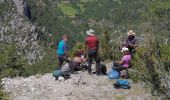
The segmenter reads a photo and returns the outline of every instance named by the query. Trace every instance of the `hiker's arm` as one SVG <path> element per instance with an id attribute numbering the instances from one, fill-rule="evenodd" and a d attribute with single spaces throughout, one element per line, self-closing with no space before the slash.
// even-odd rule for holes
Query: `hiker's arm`
<path id="1" fill-rule="evenodd" d="M 66 56 L 67 57 L 68 57 L 68 53 L 66 43 L 63 47 L 64 49 L 64 53 Z"/>
<path id="2" fill-rule="evenodd" d="M 88 58 L 89 57 L 82 56 L 82 62 L 86 62 Z"/>
<path id="3" fill-rule="evenodd" d="M 135 43 L 133 44 L 128 44 L 133 47 L 137 47 L 138 45 L 138 41 L 139 40 L 135 39 Z"/>
<path id="4" fill-rule="evenodd" d="M 114 61 L 119 64 L 123 64 L 123 63 L 122 59 L 121 61 Z"/>
<path id="5" fill-rule="evenodd" d="M 124 55 L 120 61 L 116 61 L 116 63 L 121 64 L 119 65 L 123 64 L 125 57 L 124 59 Z"/>
<path id="6" fill-rule="evenodd" d="M 137 47 L 137 44 L 129 44 L 129 46 L 133 47 Z"/>

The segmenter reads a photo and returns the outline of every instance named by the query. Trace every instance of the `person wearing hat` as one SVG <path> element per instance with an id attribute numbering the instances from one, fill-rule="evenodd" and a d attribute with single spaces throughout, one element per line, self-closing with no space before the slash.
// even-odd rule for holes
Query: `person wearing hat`
<path id="1" fill-rule="evenodd" d="M 66 42 L 68 41 L 68 36 L 64 34 L 62 37 L 62 39 L 58 44 L 56 52 L 57 53 L 58 61 L 58 69 L 61 69 L 61 67 L 64 61 L 69 62 L 67 55 L 67 46 Z"/>
<path id="2" fill-rule="evenodd" d="M 94 59 L 96 63 L 96 74 L 98 75 L 100 72 L 99 71 L 98 56 L 99 42 L 99 41 L 96 35 L 95 34 L 94 30 L 91 29 L 87 31 L 86 30 L 87 36 L 85 40 L 85 48 L 87 52 L 88 56 L 88 72 L 91 76 L 92 72 L 91 68 L 92 62 L 93 58 Z"/>
<path id="3" fill-rule="evenodd" d="M 123 56 L 121 60 L 119 61 L 117 61 L 113 62 L 113 64 L 112 68 L 117 70 L 120 71 L 124 69 L 128 69 L 130 67 L 131 61 L 131 55 L 128 48 L 127 47 L 123 47 L 121 51 L 123 54 Z"/>
<path id="4" fill-rule="evenodd" d="M 132 55 L 135 53 L 135 47 L 136 49 L 138 42 L 137 44 L 137 40 L 135 36 L 135 31 L 134 33 L 131 29 L 128 33 L 127 31 L 128 38 L 127 36 L 125 43 L 124 42 L 123 46 L 127 47 Z"/>

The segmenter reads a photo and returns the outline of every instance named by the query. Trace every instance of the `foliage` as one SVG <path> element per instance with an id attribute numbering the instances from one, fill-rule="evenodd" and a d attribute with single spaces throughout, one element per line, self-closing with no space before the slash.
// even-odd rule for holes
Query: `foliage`
<path id="1" fill-rule="evenodd" d="M 23 58 L 22 59 L 21 55 L 17 54 L 16 45 L 11 44 L 11 45 L 0 44 L 2 48 L 1 47 L 1 51 L 0 60 L 1 58 L 0 63 L 0 73 L 1 73 L 0 75 L 2 75 L 1 77 L 5 76 L 9 76 L 9 75 L 13 77 L 13 76 L 17 76 L 21 74 L 23 70 L 23 67 L 25 62 Z"/>
<path id="2" fill-rule="evenodd" d="M 133 59 L 133 68 L 135 71 L 131 73 L 131 78 L 137 81 L 137 80 L 141 80 L 149 84 L 150 87 L 151 85 L 152 92 L 154 95 L 158 95 L 165 99 L 169 98 L 169 95 L 170 91 L 168 82 L 170 82 L 169 77 L 168 77 L 170 73 L 170 66 L 169 68 L 170 62 L 170 45 L 167 45 L 158 40 L 157 41 L 157 37 L 153 38 L 155 36 L 148 36 L 147 34 L 144 41 L 148 43 L 144 46 L 138 48 L 136 53 Z M 165 50 L 166 47 L 166 52 Z"/>
<path id="3" fill-rule="evenodd" d="M 78 43 L 75 43 L 73 48 L 72 49 L 69 54 L 70 54 L 71 58 L 74 57 L 74 54 L 79 51 L 83 50 L 84 52 L 85 48 L 85 44 L 80 42 L 76 42 Z"/>
<path id="4" fill-rule="evenodd" d="M 5 92 L 0 91 L 0 100 L 9 100 L 8 96 L 4 93 Z"/>
<path id="5" fill-rule="evenodd" d="M 101 49 L 99 51 L 100 59 L 104 60 L 103 61 L 107 59 L 112 59 L 113 57 L 112 53 L 111 44 L 109 43 L 110 39 L 110 35 L 107 31 L 103 33 L 100 37 L 99 42 L 100 40 L 100 45 L 99 49 Z"/>
<path id="6" fill-rule="evenodd" d="M 12 6 L 7 2 L 3 2 L 5 3 L 0 4 L 0 16 L 1 14 L 0 20 L 2 17 L 2 19 L 6 16 L 4 16 L 9 8 L 10 7 Z"/>
<path id="7" fill-rule="evenodd" d="M 58 4 L 58 6 L 62 11 L 64 15 L 74 18 L 76 13 L 77 13 L 77 11 L 69 5 L 67 4 Z"/>

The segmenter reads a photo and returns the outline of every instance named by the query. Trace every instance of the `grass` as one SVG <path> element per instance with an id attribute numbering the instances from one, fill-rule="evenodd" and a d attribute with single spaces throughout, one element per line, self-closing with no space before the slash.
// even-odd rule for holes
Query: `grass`
<path id="1" fill-rule="evenodd" d="M 68 4 L 67 4 L 62 3 L 58 4 L 58 6 L 61 10 L 65 16 L 71 17 L 74 18 L 76 13 L 78 12 L 72 7 L 72 6 Z"/>

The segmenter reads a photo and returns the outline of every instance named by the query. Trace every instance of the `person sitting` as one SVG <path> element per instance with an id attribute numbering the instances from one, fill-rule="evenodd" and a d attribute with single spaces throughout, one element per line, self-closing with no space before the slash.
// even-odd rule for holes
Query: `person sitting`
<path id="1" fill-rule="evenodd" d="M 77 51 L 74 55 L 74 57 L 72 61 L 71 60 L 69 64 L 71 72 L 73 72 L 78 71 L 82 69 L 81 64 L 82 63 L 87 61 L 87 57 L 84 55 L 84 51 L 80 50 L 81 51 Z"/>
<path id="2" fill-rule="evenodd" d="M 134 33 L 131 29 L 128 33 L 127 31 L 128 38 L 127 36 L 125 43 L 123 43 L 123 46 L 128 48 L 130 53 L 133 55 L 135 52 L 135 48 L 137 47 L 138 43 L 137 38 L 135 36 L 135 31 Z"/>
<path id="3" fill-rule="evenodd" d="M 123 54 L 123 56 L 121 60 L 119 61 L 117 61 L 113 62 L 113 64 L 112 68 L 118 70 L 116 71 L 120 71 L 124 69 L 128 69 L 130 67 L 131 61 L 132 58 L 128 48 L 127 47 L 123 47 L 121 51 Z"/>

